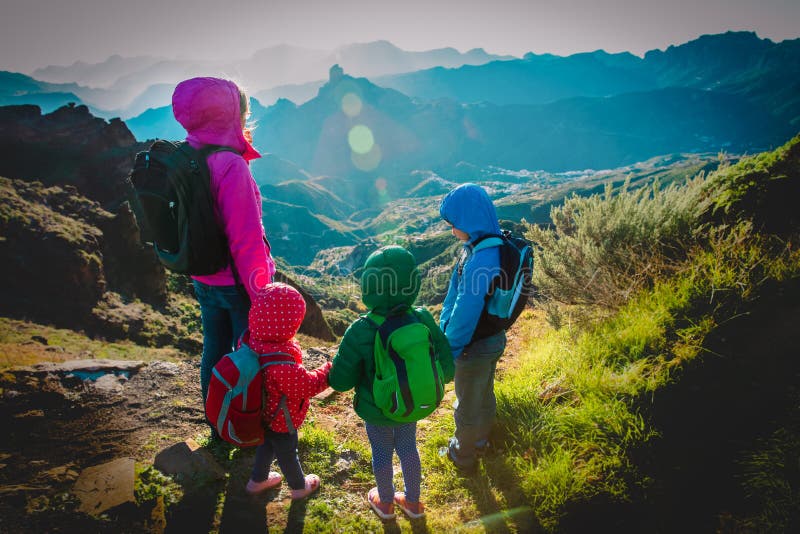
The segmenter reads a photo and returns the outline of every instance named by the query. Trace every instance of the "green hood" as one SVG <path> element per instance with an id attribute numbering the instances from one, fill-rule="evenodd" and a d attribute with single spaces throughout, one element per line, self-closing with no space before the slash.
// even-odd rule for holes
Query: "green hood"
<path id="1" fill-rule="evenodd" d="M 393 245 L 384 247 L 374 252 L 368 257 L 361 279 L 362 300 L 368 309 L 380 315 L 386 315 L 390 312 L 400 312 L 414 304 L 420 289 L 420 279 L 415 260 L 412 254 L 402 247 Z"/>

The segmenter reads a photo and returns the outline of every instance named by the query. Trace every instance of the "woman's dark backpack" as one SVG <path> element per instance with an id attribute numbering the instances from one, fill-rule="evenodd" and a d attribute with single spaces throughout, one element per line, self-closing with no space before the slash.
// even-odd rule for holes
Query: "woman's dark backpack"
<path id="1" fill-rule="evenodd" d="M 231 148 L 219 146 L 207 146 L 198 150 L 187 143 L 156 140 L 148 150 L 137 154 L 134 165 L 129 177 L 133 191 L 132 206 L 138 222 L 142 242 L 153 245 L 158 258 L 164 266 L 174 272 L 193 275 L 215 274 L 229 263 L 230 255 L 226 238 L 217 221 L 214 208 L 215 204 L 210 188 L 210 175 L 206 160 L 210 154 L 221 151 L 237 152 Z"/>

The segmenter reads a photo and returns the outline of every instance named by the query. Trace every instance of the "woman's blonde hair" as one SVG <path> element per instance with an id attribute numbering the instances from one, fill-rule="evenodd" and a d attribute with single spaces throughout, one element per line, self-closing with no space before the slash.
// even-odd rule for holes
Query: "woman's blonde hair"
<path id="1" fill-rule="evenodd" d="M 247 118 L 250 114 L 249 103 L 249 99 L 243 89 L 237 86 L 239 92 L 240 102 L 240 112 L 243 118 Z"/>

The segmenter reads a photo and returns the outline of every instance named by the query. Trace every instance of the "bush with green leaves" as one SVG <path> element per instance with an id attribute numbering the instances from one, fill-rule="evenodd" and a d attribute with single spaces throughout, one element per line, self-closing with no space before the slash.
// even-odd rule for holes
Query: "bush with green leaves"
<path id="1" fill-rule="evenodd" d="M 605 194 L 587 197 L 571 196 L 560 206 L 551 208 L 552 227 L 529 226 L 526 236 L 536 246 L 534 280 L 541 298 L 571 305 L 598 306 L 607 310 L 617 309 L 643 288 L 649 287 L 655 277 L 669 271 L 684 258 L 698 231 L 698 222 L 708 203 L 703 187 L 705 177 L 701 174 L 682 185 L 674 185 L 661 189 L 658 184 L 630 191 L 626 182 L 617 192 L 608 184 Z"/>

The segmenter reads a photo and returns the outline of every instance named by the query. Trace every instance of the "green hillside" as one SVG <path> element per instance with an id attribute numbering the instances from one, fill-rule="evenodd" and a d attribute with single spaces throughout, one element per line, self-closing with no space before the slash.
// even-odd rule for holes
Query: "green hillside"
<path id="1" fill-rule="evenodd" d="M 639 190 L 571 199 L 553 213 L 553 229 L 530 228 L 529 236 L 538 243 L 535 279 L 545 300 L 540 304 L 554 326 L 543 333 L 529 317 L 519 330 L 523 347 L 499 382 L 497 439 L 503 452 L 485 459 L 478 477 L 459 477 L 450 466 L 429 476 L 429 492 L 439 509 L 450 510 L 468 500 L 479 510 L 496 498 L 509 513 L 501 521 L 527 531 L 535 525 L 546 531 L 588 531 L 600 526 L 619 532 L 751 531 L 790 532 L 800 525 L 800 478 L 796 465 L 800 443 L 798 332 L 793 326 L 800 317 L 800 255 L 796 246 L 800 231 L 795 209 L 785 198 L 800 198 L 800 140 L 799 136 L 778 151 L 753 157 L 682 185 L 658 191 Z M 436 452 L 450 434 L 450 421 L 444 422 L 439 437 L 425 444 L 427 464 L 437 463 Z M 520 507 L 528 511 L 523 520 L 510 513 Z M 790 221 L 771 227 L 769 221 Z M 776 186 L 782 195 L 770 194 Z"/>

